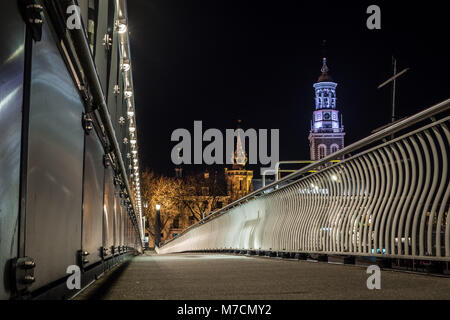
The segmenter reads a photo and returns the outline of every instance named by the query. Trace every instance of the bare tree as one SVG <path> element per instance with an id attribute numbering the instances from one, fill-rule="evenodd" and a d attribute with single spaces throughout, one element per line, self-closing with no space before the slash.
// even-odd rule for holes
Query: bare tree
<path id="1" fill-rule="evenodd" d="M 177 200 L 179 207 L 188 209 L 195 221 L 200 221 L 202 218 L 204 213 L 209 213 L 223 206 L 223 203 L 226 197 L 226 184 L 223 176 L 216 173 L 213 174 L 205 173 L 186 176 L 182 182 L 182 187 Z"/>
<path id="2" fill-rule="evenodd" d="M 179 196 L 182 192 L 182 182 L 178 179 L 156 175 L 153 171 L 145 170 L 141 177 L 141 187 L 144 204 L 145 204 L 143 210 L 148 222 L 146 228 L 147 232 L 151 235 L 155 242 L 160 236 L 156 237 L 155 229 L 159 229 L 162 232 L 168 231 L 170 227 L 170 222 L 179 215 Z M 160 222 L 157 224 L 156 217 L 156 206 L 158 203 L 161 207 L 160 212 Z"/>

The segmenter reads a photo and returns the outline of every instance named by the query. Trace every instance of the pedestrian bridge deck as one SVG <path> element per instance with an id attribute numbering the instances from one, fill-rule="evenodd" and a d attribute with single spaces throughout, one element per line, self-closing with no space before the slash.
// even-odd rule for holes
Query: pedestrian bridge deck
<path id="1" fill-rule="evenodd" d="M 366 283 L 369 276 L 366 272 L 366 267 L 355 265 L 344 265 L 307 261 L 291 260 L 263 257 L 253 257 L 225 254 L 176 254 L 158 255 L 147 252 L 118 267 L 78 295 L 75 299 L 170 299 L 181 300 L 204 299 L 210 300 L 221 299 L 272 299 L 276 300 L 301 299 L 450 299 L 450 278 L 385 270 L 381 270 L 381 290 L 368 290 Z"/>

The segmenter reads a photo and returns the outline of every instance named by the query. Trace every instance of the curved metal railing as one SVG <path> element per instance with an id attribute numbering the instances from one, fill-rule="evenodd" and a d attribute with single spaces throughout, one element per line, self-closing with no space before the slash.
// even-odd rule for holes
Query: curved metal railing
<path id="1" fill-rule="evenodd" d="M 403 258 L 418 258 L 450 261 L 450 219 L 448 219 L 450 190 L 448 161 L 450 146 L 449 117 L 450 99 L 449 99 L 390 126 L 284 178 L 254 192 L 214 213 L 159 248 L 160 253 L 202 250 L 229 249 L 320 253 L 356 255 L 370 255 Z M 345 157 L 342 162 L 329 166 L 329 161 Z M 308 170 L 321 169 L 315 173 L 307 175 Z M 398 138 L 392 138 L 392 134 L 397 134 Z"/>

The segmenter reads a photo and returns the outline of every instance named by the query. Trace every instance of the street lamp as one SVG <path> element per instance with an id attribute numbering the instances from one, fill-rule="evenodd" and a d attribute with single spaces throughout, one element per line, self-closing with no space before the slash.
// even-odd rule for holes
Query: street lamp
<path id="1" fill-rule="evenodd" d="M 161 227 L 160 210 L 161 206 L 158 204 L 156 204 L 155 209 L 156 207 L 155 225 L 155 230 L 154 228 L 155 233 L 155 237 L 154 238 L 155 242 L 155 246 L 157 246 L 159 247 L 161 240 Z"/>

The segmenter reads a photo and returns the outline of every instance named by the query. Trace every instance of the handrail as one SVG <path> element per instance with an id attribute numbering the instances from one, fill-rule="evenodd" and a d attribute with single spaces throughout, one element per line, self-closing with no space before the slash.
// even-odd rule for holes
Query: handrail
<path id="1" fill-rule="evenodd" d="M 356 150 L 360 149 L 384 138 L 392 135 L 423 120 L 431 118 L 435 115 L 450 109 L 450 99 L 447 99 L 439 103 L 422 111 L 393 124 L 354 143 L 324 158 L 304 167 L 297 171 L 267 185 L 237 200 L 214 212 L 204 219 L 189 227 L 179 234 L 178 237 L 184 234 L 190 230 L 224 213 L 230 209 L 247 201 L 250 199 L 262 194 L 263 192 L 280 184 L 298 177 L 317 167 L 321 166 L 337 158 L 343 157 L 345 155 Z M 163 246 L 172 241 L 177 238 L 172 238 L 172 239 L 164 243 Z"/>

